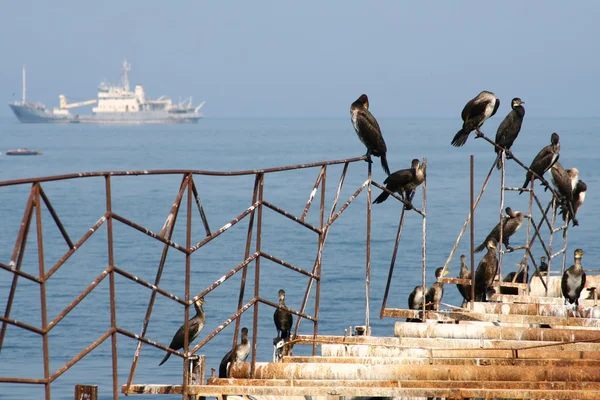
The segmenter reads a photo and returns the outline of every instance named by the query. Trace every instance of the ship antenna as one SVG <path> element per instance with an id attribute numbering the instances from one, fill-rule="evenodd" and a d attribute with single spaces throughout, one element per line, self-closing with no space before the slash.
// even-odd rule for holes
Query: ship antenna
<path id="1" fill-rule="evenodd" d="M 131 69 L 130 63 L 125 59 L 124 58 L 122 69 L 122 78 L 124 90 L 128 92 L 130 88 L 128 77 L 128 73 Z"/>
<path id="2" fill-rule="evenodd" d="M 25 104 L 26 102 L 26 74 L 25 65 L 23 65 L 22 68 L 22 103 Z"/>

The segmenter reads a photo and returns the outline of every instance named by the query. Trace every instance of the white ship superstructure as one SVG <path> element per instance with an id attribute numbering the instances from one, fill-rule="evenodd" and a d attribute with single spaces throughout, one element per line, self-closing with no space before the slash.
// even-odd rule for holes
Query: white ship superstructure
<path id="1" fill-rule="evenodd" d="M 65 95 L 59 95 L 59 106 L 50 112 L 42 104 L 26 103 L 25 69 L 23 67 L 23 101 L 8 104 L 21 122 L 54 122 L 136 124 L 157 123 L 195 123 L 204 116 L 199 111 L 204 102 L 197 106 L 193 106 L 191 97 L 187 100 L 174 105 L 169 97 L 162 96 L 154 101 L 146 96 L 143 85 L 136 85 L 132 93 L 127 73 L 131 70 L 130 64 L 125 59 L 122 68 L 122 81 L 120 85 L 101 83 L 98 89 L 97 99 L 88 100 L 69 104 Z M 93 104 L 92 115 L 84 115 L 74 114 L 69 110 Z"/>

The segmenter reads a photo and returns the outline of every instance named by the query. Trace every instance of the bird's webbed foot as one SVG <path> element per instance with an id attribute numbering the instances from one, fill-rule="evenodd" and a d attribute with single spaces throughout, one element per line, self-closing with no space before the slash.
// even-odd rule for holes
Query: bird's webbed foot
<path id="1" fill-rule="evenodd" d="M 476 135 L 475 137 L 476 139 L 484 136 L 484 135 L 477 127 L 475 130 L 475 135 Z"/>
<path id="2" fill-rule="evenodd" d="M 578 226 L 579 224 L 578 220 L 575 218 L 572 220 L 572 226 Z"/>
<path id="3" fill-rule="evenodd" d="M 513 159 L 514 157 L 512 151 L 508 149 L 505 149 L 506 157 L 506 159 Z"/>
<path id="4" fill-rule="evenodd" d="M 365 161 L 371 164 L 372 162 L 373 164 L 373 162 L 370 151 L 366 153 L 365 156 L 366 157 Z"/>
<path id="5" fill-rule="evenodd" d="M 407 203 L 405 203 L 404 208 L 406 210 L 410 210 L 414 208 L 411 202 L 410 201 Z"/>

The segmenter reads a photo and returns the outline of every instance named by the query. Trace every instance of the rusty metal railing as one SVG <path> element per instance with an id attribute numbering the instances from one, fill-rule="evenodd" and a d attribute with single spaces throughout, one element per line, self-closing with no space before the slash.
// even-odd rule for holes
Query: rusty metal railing
<path id="1" fill-rule="evenodd" d="M 124 171 L 81 173 L 0 182 L 0 187 L 31 185 L 20 227 L 10 259 L 7 263 L 0 263 L 0 268 L 13 274 L 4 314 L 0 316 L 0 352 L 3 345 L 8 325 L 35 333 L 42 337 L 43 357 L 43 378 L 0 377 L 0 383 L 35 384 L 44 386 L 46 400 L 51 399 L 51 384 L 84 357 L 110 338 L 112 363 L 112 397 L 117 400 L 119 395 L 117 337 L 121 336 L 137 341 L 124 392 L 132 385 L 141 352 L 144 344 L 169 352 L 185 359 L 187 365 L 190 358 L 227 326 L 235 321 L 233 345 L 237 343 L 241 317 L 248 309 L 253 308 L 252 373 L 256 362 L 259 303 L 274 307 L 279 305 L 260 296 L 260 261 L 265 259 L 309 278 L 300 310 L 288 310 L 298 316 L 294 332 L 295 337 L 303 319 L 313 322 L 313 339 L 317 338 L 318 333 L 322 255 L 330 227 L 359 195 L 367 188 L 366 298 L 365 325 L 369 328 L 371 196 L 372 184 L 387 191 L 382 185 L 371 180 L 371 163 L 368 163 L 368 177 L 345 202 L 341 207 L 337 207 L 349 165 L 366 159 L 362 157 L 258 170 L 226 172 L 191 170 Z M 183 351 L 177 351 L 146 337 L 157 294 L 184 306 L 184 324 L 187 328 L 190 307 L 198 299 L 208 294 L 239 273 L 241 278 L 236 312 L 224 319 L 218 327 L 203 337 L 196 346 L 191 345 L 186 328 Z M 109 281 L 110 311 L 110 327 L 93 342 L 54 372 L 50 371 L 50 347 L 47 335 L 107 277 Z M 155 232 L 115 212 L 112 206 L 114 200 L 112 177 L 166 175 L 181 176 L 181 182 L 173 204 L 160 231 Z M 107 252 L 108 266 L 52 320 L 48 321 L 47 308 L 46 283 L 103 225 L 107 228 Z M 96 222 L 78 239 L 72 239 L 42 187 L 47 182 L 104 177 L 105 210 Z M 190 290 L 191 259 L 194 253 L 246 218 L 248 223 L 244 257 L 241 262 L 220 278 L 195 295 Z M 265 252 L 262 247 L 262 212 L 265 207 L 293 221 L 302 227 L 319 235 L 317 253 L 311 270 L 303 269 Z M 254 175 L 255 181 L 248 208 L 217 230 L 211 230 L 195 179 L 195 175 L 224 176 Z M 154 280 L 150 282 L 115 265 L 113 232 L 115 224 L 119 223 L 132 228 L 155 240 L 163 248 Z M 280 172 L 318 167 L 318 175 L 300 217 L 263 199 L 264 175 Z M 118 326 L 116 319 L 115 274 L 151 290 L 143 323 L 138 334 Z M 17 286 L 22 278 L 40 286 L 41 326 L 35 326 L 11 318 Z M 185 255 L 185 269 L 184 298 L 180 297 L 160 287 L 166 259 L 171 248 Z M 44 259 L 44 240 L 41 212 L 44 205 L 69 249 L 52 265 L 46 265 Z M 38 276 L 22 271 L 22 265 L 32 222 L 34 226 L 38 245 Z M 343 169 L 329 213 L 325 215 L 325 196 L 328 165 L 342 165 Z M 183 201 L 186 209 L 185 244 L 175 242 L 172 237 Z M 206 236 L 195 243 L 192 237 L 192 212 L 195 203 Z M 319 201 L 319 225 L 315 226 L 305 220 L 320 189 L 321 193 Z M 246 301 L 245 287 L 248 279 L 248 267 L 252 262 L 255 266 L 254 289 L 251 299 Z M 312 315 L 306 314 L 306 307 L 315 283 L 315 307 Z M 183 394 L 187 395 L 189 369 L 183 368 Z M 415 209 L 423 218 L 423 234 L 425 239 L 425 212 Z M 425 250 L 423 246 L 423 263 L 425 263 Z M 313 355 L 317 352 L 314 342 Z"/>

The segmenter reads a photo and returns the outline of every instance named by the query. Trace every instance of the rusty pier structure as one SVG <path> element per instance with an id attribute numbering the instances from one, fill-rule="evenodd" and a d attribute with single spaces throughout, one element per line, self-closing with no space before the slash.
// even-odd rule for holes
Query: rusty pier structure
<path id="1" fill-rule="evenodd" d="M 551 188 L 551 202 L 543 204 L 532 186 L 526 190 L 529 195 L 525 244 L 508 249 L 498 245 L 499 269 L 494 288 L 509 287 L 518 290 L 518 295 L 494 294 L 488 302 L 470 302 L 461 307 L 443 304 L 438 311 L 425 306 L 420 310 L 389 308 L 387 302 L 394 291 L 393 275 L 405 220 L 408 213 L 422 219 L 422 286 L 426 290 L 427 252 L 427 179 L 419 189 L 422 203 L 408 207 L 405 199 L 372 179 L 370 163 L 364 180 L 345 198 L 341 197 L 349 167 L 364 168 L 364 157 L 258 170 L 227 172 L 180 170 L 96 172 L 0 182 L 0 187 L 30 187 L 21 225 L 9 260 L 0 260 L 0 268 L 13 276 L 5 310 L 1 316 L 0 352 L 9 328 L 31 332 L 42 338 L 43 376 L 37 378 L 0 376 L 0 392 L 3 384 L 43 385 L 45 400 L 51 400 L 52 389 L 59 377 L 105 342 L 109 342 L 112 362 L 112 398 L 117 399 L 121 395 L 180 394 L 183 398 L 324 399 L 374 398 L 417 399 L 437 398 L 452 399 L 488 398 L 519 399 L 598 399 L 600 391 L 600 313 L 594 289 L 591 298 L 581 298 L 578 316 L 563 302 L 559 281 L 566 264 L 569 221 L 557 219 L 559 195 Z M 323 252 L 330 228 L 355 200 L 365 197 L 366 217 L 364 324 L 335 336 L 319 334 L 319 318 Z M 281 362 L 266 362 L 257 360 L 258 307 L 279 307 L 263 295 L 260 284 L 261 260 L 267 260 L 308 280 L 300 309 L 289 309 L 296 319 L 290 342 L 286 342 Z M 186 334 L 182 350 L 174 350 L 147 334 L 158 295 L 180 306 L 184 325 L 188 323 L 192 304 L 235 277 L 240 277 L 238 308 L 232 315 L 218 316 L 220 323 L 212 332 L 203 332 L 195 345 Z M 395 319 L 394 330 L 386 337 L 371 336 L 371 208 L 374 186 L 401 203 L 397 232 L 379 317 Z M 105 279 L 109 281 L 110 323 L 105 332 L 57 370 L 50 370 L 51 345 L 48 334 Z M 113 181 L 130 177 L 155 175 L 180 177 L 180 185 L 162 228 L 155 231 L 113 211 Z M 47 314 L 46 283 L 104 225 L 108 263 L 95 280 L 54 317 Z M 81 237 L 72 237 L 43 187 L 51 183 L 81 179 L 104 179 L 105 210 Z M 196 252 L 235 226 L 244 226 L 246 233 L 244 257 L 225 274 L 197 293 L 191 286 L 192 259 Z M 304 268 L 266 252 L 262 245 L 264 210 L 268 210 L 317 236 L 317 246 L 313 264 Z M 210 215 L 203 204 L 203 189 L 195 183 L 199 176 L 250 176 L 255 181 L 245 209 L 220 228 L 211 230 Z M 115 264 L 113 229 L 119 223 L 150 238 L 163 249 L 154 280 L 148 281 Z M 232 348 L 237 342 L 243 313 L 252 312 L 250 360 L 232 364 L 227 378 L 219 378 L 207 370 L 204 347 L 229 325 L 235 326 Z M 265 176 L 299 170 L 313 170 L 315 179 L 302 210 L 296 213 L 283 209 L 264 196 Z M 150 346 L 182 359 L 181 381 L 163 384 L 136 381 L 136 372 L 141 353 Z M 144 324 L 135 332 L 122 327 L 116 317 L 116 291 L 114 282 L 118 276 L 146 289 Z M 41 320 L 37 326 L 12 318 L 17 286 L 24 281 L 39 285 Z M 502 255 L 522 250 L 526 261 L 531 262 L 536 272 L 530 284 L 502 281 Z M 471 205 L 464 224 L 443 268 L 450 264 L 461 240 L 470 226 L 471 270 L 475 269 L 473 217 L 494 170 L 493 164 L 477 197 L 473 185 L 474 159 L 471 155 Z M 183 298 L 161 287 L 167 254 L 174 251 L 183 254 L 186 263 Z M 52 265 L 45 264 L 42 209 L 52 217 L 44 223 L 56 226 L 68 250 Z M 37 241 L 38 274 L 32 274 L 21 270 L 28 239 Z M 185 243 L 175 242 L 173 234 L 180 210 L 185 210 Z M 538 242 L 549 261 L 548 272 L 539 272 L 533 245 Z M 327 181 L 334 166 L 340 170 L 330 204 L 326 202 Z M 505 192 L 520 189 L 505 186 L 504 167 L 500 170 L 500 221 L 503 215 Z M 76 398 L 95 398 L 98 387 L 82 385 L 76 387 Z M 134 354 L 118 354 L 117 340 L 135 341 Z M 203 236 L 200 240 L 192 236 L 192 214 L 200 218 Z M 459 283 L 474 286 L 474 282 L 457 278 L 440 278 L 447 284 Z M 597 288 L 599 277 L 590 273 L 586 287 Z M 127 367 L 127 381 L 119 382 L 119 371 Z M 293 355 L 306 346 L 310 355 Z M 554 248 L 556 235 L 560 236 L 559 249 Z M 303 320 L 311 329 L 301 331 Z M 254 289 L 250 294 L 246 287 L 250 281 Z M 527 171 L 527 167 L 515 158 L 515 162 Z M 127 356 L 131 363 L 117 362 Z M 406 318 L 423 321 L 405 323 Z"/>

